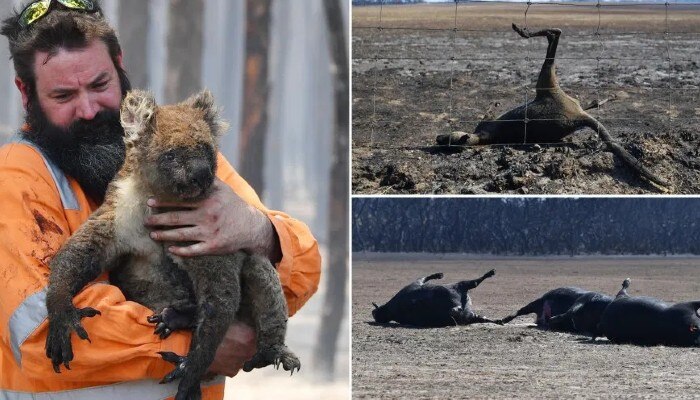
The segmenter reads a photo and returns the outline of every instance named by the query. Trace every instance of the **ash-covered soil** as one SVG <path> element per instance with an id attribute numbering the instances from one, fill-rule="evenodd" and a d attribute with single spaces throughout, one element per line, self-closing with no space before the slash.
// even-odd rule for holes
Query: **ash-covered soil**
<path id="1" fill-rule="evenodd" d="M 519 318 L 504 326 L 488 324 L 426 329 L 371 324 L 371 302 L 384 303 L 402 287 L 417 278 L 436 272 L 445 272 L 444 283 L 475 278 L 494 267 L 497 274 L 470 292 L 477 313 L 493 318 L 506 316 L 552 288 L 573 285 L 614 295 L 625 277 L 632 278 L 630 294 L 654 296 L 669 301 L 697 300 L 700 292 L 700 270 L 697 258 L 469 258 L 437 259 L 424 254 L 424 259 L 366 258 L 355 255 L 353 265 L 352 365 L 353 399 L 535 398 L 689 398 L 697 396 L 697 385 L 700 369 L 698 348 L 650 347 L 610 344 L 605 338 L 591 344 L 587 338 L 570 334 L 549 332 L 533 328 L 534 315 Z"/>
<path id="2" fill-rule="evenodd" d="M 591 129 L 582 129 L 556 144 L 479 146 L 450 151 L 433 147 L 436 135 L 458 131 L 471 132 L 489 110 L 498 115 L 535 97 L 535 83 L 548 46 L 545 38 L 521 39 L 510 27 L 512 22 L 524 25 L 525 4 L 459 4 L 455 32 L 454 5 L 384 6 L 380 25 L 378 7 L 354 7 L 353 12 L 353 194 L 413 193 L 512 194 L 570 193 L 615 194 L 660 193 L 658 189 L 641 178 L 611 153 Z M 602 6 L 599 19 L 596 7 L 533 4 L 528 12 L 527 25 L 533 29 L 556 27 L 563 29 L 557 52 L 557 70 L 562 89 L 585 105 L 600 99 L 612 99 L 591 112 L 629 152 L 654 173 L 672 182 L 671 193 L 690 194 L 700 191 L 700 6 L 669 6 L 668 25 L 664 6 Z"/>

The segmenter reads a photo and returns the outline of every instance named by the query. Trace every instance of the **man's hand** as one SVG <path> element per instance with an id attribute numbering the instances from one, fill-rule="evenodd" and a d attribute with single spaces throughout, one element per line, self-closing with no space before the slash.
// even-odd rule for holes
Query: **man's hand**
<path id="1" fill-rule="evenodd" d="M 256 354 L 256 337 L 255 330 L 251 327 L 241 322 L 234 322 L 228 329 L 222 342 L 217 349 L 214 360 L 210 366 L 208 372 L 220 375 L 225 375 L 231 377 L 235 376 L 242 368 L 245 362 L 251 359 Z"/>
<path id="2" fill-rule="evenodd" d="M 282 257 L 277 234 L 271 222 L 264 213 L 242 200 L 230 187 L 218 179 L 213 182 L 213 190 L 209 198 L 193 203 L 168 203 L 160 202 L 156 199 L 149 199 L 148 203 L 149 207 L 181 207 L 189 209 L 182 211 L 171 211 L 149 216 L 146 221 L 146 226 L 159 229 L 151 232 L 151 239 L 158 241 L 181 242 L 198 242 L 187 246 L 170 246 L 168 250 L 175 255 L 186 257 L 190 256 L 231 254 L 240 250 L 266 256 L 274 263 L 278 262 Z"/>

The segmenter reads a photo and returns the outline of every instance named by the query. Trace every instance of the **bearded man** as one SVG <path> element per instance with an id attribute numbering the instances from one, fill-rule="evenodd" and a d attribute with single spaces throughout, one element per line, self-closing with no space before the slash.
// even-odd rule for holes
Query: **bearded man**
<path id="1" fill-rule="evenodd" d="M 79 399 L 120 398 L 161 399 L 175 394 L 178 384 L 158 385 L 157 381 L 173 368 L 158 355 L 158 350 L 187 354 L 191 333 L 177 332 L 162 340 L 146 320 L 152 311 L 127 299 L 103 276 L 74 297 L 75 306 L 98 308 L 102 316 L 82 320 L 92 342 L 73 340 L 76 356 L 69 370 L 56 375 L 44 350 L 47 332 L 45 297 L 49 273 L 48 260 L 103 201 L 107 185 L 123 163 L 125 153 L 118 111 L 121 100 L 130 87 L 123 65 L 120 45 L 112 28 L 108 25 L 96 0 L 40 0 L 31 2 L 3 22 L 1 33 L 7 37 L 27 120 L 14 143 L 0 147 L 0 208 L 4 214 L 0 224 L 0 320 L 0 392 L 0 398 L 30 399 L 40 392 L 53 399 Z M 150 216 L 146 224 L 153 229 L 152 240 L 187 243 L 167 248 L 171 253 L 185 257 L 209 254 L 227 254 L 242 250 L 267 256 L 277 268 L 292 315 L 315 293 L 320 275 L 320 259 L 317 244 L 306 225 L 280 212 L 267 210 L 254 191 L 220 154 L 214 193 L 201 203 L 181 205 L 188 209 Z M 230 328 L 209 371 L 215 374 L 233 376 L 255 352 L 255 334 L 252 328 L 238 323 Z M 223 378 L 217 378 L 203 388 L 203 399 L 223 398 Z M 152 198 L 149 207 L 168 206 Z"/>

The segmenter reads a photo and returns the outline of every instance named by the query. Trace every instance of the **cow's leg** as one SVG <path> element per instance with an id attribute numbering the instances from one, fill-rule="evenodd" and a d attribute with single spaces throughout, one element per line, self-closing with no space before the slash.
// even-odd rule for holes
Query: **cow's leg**
<path id="1" fill-rule="evenodd" d="M 460 307 L 454 307 L 450 312 L 451 317 L 455 320 L 457 324 L 461 325 L 465 325 L 477 323 L 487 323 L 502 324 L 498 321 L 493 320 L 479 315 L 475 313 L 468 309 L 463 309 Z"/>
<path id="2" fill-rule="evenodd" d="M 533 313 L 535 313 L 539 315 L 543 307 L 544 300 L 542 298 L 538 298 L 538 299 L 528 304 L 520 309 L 515 313 L 508 316 L 500 320 L 499 322 L 504 324 L 511 321 L 519 316 L 526 315 Z"/>
<path id="3" fill-rule="evenodd" d="M 622 283 L 620 291 L 617 293 L 616 298 L 618 297 L 622 297 L 622 296 L 626 297 L 628 296 L 627 289 L 629 288 L 631 280 L 629 279 L 631 278 L 626 278 Z"/>
<path id="4" fill-rule="evenodd" d="M 460 293 L 464 293 L 469 290 L 476 288 L 480 284 L 486 279 L 495 275 L 495 271 L 496 270 L 492 269 L 481 277 L 477 279 L 473 280 L 467 280 L 461 281 L 456 284 L 456 288 Z"/>
<path id="5" fill-rule="evenodd" d="M 442 279 L 443 277 L 443 273 L 436 273 L 417 279 L 416 282 L 417 284 L 422 285 L 427 282 L 431 280 Z"/>
<path id="6" fill-rule="evenodd" d="M 463 325 L 463 311 L 462 307 L 458 306 L 454 306 L 450 311 L 449 313 L 450 317 L 454 320 L 455 325 Z"/>
<path id="7" fill-rule="evenodd" d="M 492 269 L 478 279 L 461 281 L 454 285 L 456 290 L 460 293 L 462 309 L 467 310 L 471 302 L 468 292 L 469 290 L 477 287 L 482 282 L 486 279 L 495 275 L 495 271 L 496 270 Z"/>
<path id="8" fill-rule="evenodd" d="M 472 314 L 472 316 L 469 321 L 468 323 L 470 324 L 477 323 L 492 323 L 496 324 L 501 325 L 500 321 L 490 319 L 483 316 L 481 316 L 477 314 Z"/>
<path id="9" fill-rule="evenodd" d="M 548 328 L 556 330 L 557 329 L 564 329 L 570 325 L 568 324 L 573 324 L 573 315 L 577 312 L 581 305 L 573 307 L 568 310 L 565 313 L 554 316 L 551 316 L 547 322 L 548 324 Z"/>

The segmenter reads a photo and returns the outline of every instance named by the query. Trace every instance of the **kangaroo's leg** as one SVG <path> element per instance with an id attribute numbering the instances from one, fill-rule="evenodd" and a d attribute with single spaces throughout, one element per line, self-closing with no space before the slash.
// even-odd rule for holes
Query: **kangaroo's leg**
<path id="1" fill-rule="evenodd" d="M 542 36 L 546 36 L 548 40 L 548 46 L 545 60 L 539 75 L 536 88 L 538 98 L 544 96 L 550 95 L 551 91 L 559 90 L 559 86 L 555 69 L 555 57 L 558 44 L 558 40 L 561 34 L 561 30 L 556 28 L 546 29 L 535 32 L 530 32 L 526 29 L 522 29 L 515 24 L 511 26 L 521 37 L 528 38 Z"/>
<path id="2" fill-rule="evenodd" d="M 460 131 L 456 131 L 449 134 L 441 134 L 436 137 L 436 143 L 441 146 L 473 146 L 479 144 L 479 138 L 477 135 Z"/>

